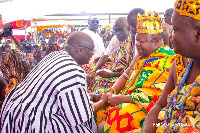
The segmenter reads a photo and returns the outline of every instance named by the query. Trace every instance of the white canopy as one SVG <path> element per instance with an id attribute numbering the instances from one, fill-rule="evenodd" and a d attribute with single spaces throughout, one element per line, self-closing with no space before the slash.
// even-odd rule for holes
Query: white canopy
<path id="1" fill-rule="evenodd" d="M 101 13 L 115 13 L 128 14 L 128 12 L 134 8 L 138 7 L 142 8 L 147 11 L 151 11 L 162 12 L 169 8 L 173 8 L 173 7 L 175 0 L 122 0 L 124 1 L 118 0 L 81 0 L 27 0 L 6 0 L 9 2 L 6 2 L 0 3 L 0 14 L 2 14 L 3 22 L 9 22 L 22 19 L 27 20 L 33 20 L 33 19 L 37 20 L 38 25 L 48 25 L 49 23 L 58 24 L 87 24 L 86 20 L 90 17 L 84 14 Z M 105 19 L 105 24 L 108 23 L 113 23 L 114 19 L 115 19 L 120 16 L 128 16 L 126 15 L 110 15 L 112 16 L 106 15 L 108 16 L 102 15 L 104 16 L 100 16 L 100 19 Z M 70 12 L 72 14 L 82 14 L 84 15 L 82 16 L 79 15 L 75 16 L 69 16 Z M 53 16 L 49 14 L 51 14 L 58 14 L 55 16 L 56 15 Z M 49 19 L 52 21 L 47 21 L 47 19 Z M 0 0 L 1 1 L 7 1 L 5 0 Z M 110 18 L 111 22 L 108 21 Z M 62 16 L 58 15 L 62 14 Z"/>

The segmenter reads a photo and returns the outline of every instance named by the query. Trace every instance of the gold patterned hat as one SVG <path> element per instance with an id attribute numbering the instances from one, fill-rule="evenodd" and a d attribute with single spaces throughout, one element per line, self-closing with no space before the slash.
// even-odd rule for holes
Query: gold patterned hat
<path id="1" fill-rule="evenodd" d="M 138 13 L 137 18 L 137 33 L 141 33 L 154 34 L 162 33 L 163 32 L 163 28 L 164 26 L 159 15 L 154 12 L 146 12 L 142 15 Z"/>
<path id="2" fill-rule="evenodd" d="M 175 4 L 174 5 L 175 11 L 179 13 L 181 15 L 187 16 L 197 20 L 200 21 L 200 0 L 176 0 Z"/>

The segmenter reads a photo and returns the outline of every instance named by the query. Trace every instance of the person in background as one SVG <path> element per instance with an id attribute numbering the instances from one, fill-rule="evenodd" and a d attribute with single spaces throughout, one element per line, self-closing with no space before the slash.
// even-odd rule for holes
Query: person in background
<path id="1" fill-rule="evenodd" d="M 65 40 L 64 38 L 60 38 L 59 40 L 59 44 L 62 50 L 63 49 L 64 49 L 66 45 Z"/>
<path id="2" fill-rule="evenodd" d="M 44 41 L 44 37 L 41 31 L 39 34 L 39 38 L 40 42 Z"/>
<path id="3" fill-rule="evenodd" d="M 199 114 L 200 104 L 199 100 L 200 94 L 200 56 L 199 52 L 200 48 L 200 24 L 199 11 L 200 3 L 194 0 L 189 1 L 185 0 L 176 0 L 174 6 L 175 11 L 172 18 L 172 22 L 173 26 L 171 35 L 172 37 L 172 43 L 174 50 L 174 52 L 178 55 L 172 66 L 170 70 L 168 79 L 163 92 L 160 98 L 150 111 L 144 123 L 143 127 L 142 132 L 147 133 L 161 133 L 165 132 L 167 133 L 171 132 L 188 133 L 200 133 L 200 124 L 199 126 L 200 118 L 200 112 Z"/>
<path id="4" fill-rule="evenodd" d="M 11 49 L 11 46 L 8 44 L 3 44 L 1 47 L 2 54 L 3 53 L 9 53 Z"/>
<path id="5" fill-rule="evenodd" d="M 8 85 L 8 83 L 4 77 L 0 76 L 0 109 L 1 111 L 1 107 L 5 98 L 6 92 L 5 91 Z"/>
<path id="6" fill-rule="evenodd" d="M 129 28 L 127 28 L 122 32 L 118 32 L 117 30 L 118 37 L 119 35 L 120 34 L 125 36 L 127 35 L 127 31 L 130 30 L 131 38 L 129 34 L 128 38 L 128 42 L 126 38 L 125 40 L 127 41 L 121 40 L 121 42 L 126 43 L 127 43 L 127 45 L 128 46 L 124 47 L 125 45 L 120 45 L 120 43 L 118 38 L 116 35 L 114 36 L 113 37 L 108 45 L 104 54 L 96 65 L 92 72 L 91 72 L 87 75 L 87 79 L 89 86 L 92 82 L 92 84 L 89 89 L 95 90 L 94 89 L 96 88 L 92 87 L 96 85 L 94 84 L 98 84 L 97 87 L 100 86 L 101 86 L 101 88 L 111 87 L 116 80 L 120 75 L 120 71 L 116 69 L 120 68 L 120 67 L 116 68 L 113 68 L 117 66 L 117 62 L 118 64 L 118 66 L 124 66 L 124 68 L 121 67 L 123 69 L 127 69 L 125 68 L 128 67 L 128 62 L 124 63 L 123 59 L 125 59 L 127 61 L 132 59 L 133 58 L 127 59 L 128 58 L 127 54 L 125 58 L 122 56 L 118 56 L 120 53 L 120 47 L 122 47 L 122 49 L 131 46 L 131 49 L 132 53 L 129 53 L 130 55 L 135 56 L 136 52 L 135 47 L 135 37 L 136 31 L 137 15 L 138 13 L 143 14 L 144 12 L 144 10 L 140 8 L 135 8 L 131 10 L 128 15 L 127 18 Z M 107 77 L 111 80 L 107 79 L 107 82 L 100 80 L 99 84 L 95 81 L 94 80 L 93 82 L 96 71 L 95 69 L 100 69 L 102 65 L 109 61 L 114 61 L 115 59 L 115 61 L 112 68 L 113 69 L 117 70 L 119 74 L 117 75 L 119 76 L 113 76 Z M 125 28 L 124 27 L 121 23 L 121 28 Z M 123 21 L 123 23 L 127 23 L 127 22 Z M 119 49 L 118 50 L 118 51 L 115 50 Z M 111 67 L 106 67 L 109 68 Z M 115 31 L 114 29 L 113 31 Z M 115 25 L 114 26 L 115 28 Z M 122 63 L 119 63 L 120 62 Z"/>
<path id="7" fill-rule="evenodd" d="M 127 18 L 128 23 L 131 36 L 132 43 L 133 47 L 133 52 L 134 56 L 137 55 L 137 50 L 135 46 L 135 38 L 137 29 L 136 27 L 137 21 L 137 17 L 138 13 L 143 14 L 144 14 L 145 10 L 144 12 L 144 9 L 140 8 L 135 8 L 131 10 L 128 15 Z"/>
<path id="8" fill-rule="evenodd" d="M 87 64 L 83 66 L 80 66 L 87 72 L 85 73 L 89 73 L 92 70 L 96 63 L 99 59 L 105 50 L 105 49 L 104 45 L 103 40 L 99 34 L 98 31 L 99 24 L 100 22 L 98 18 L 96 17 L 98 16 L 90 16 L 88 20 L 88 29 L 84 29 L 83 32 L 86 33 L 93 39 L 95 47 L 94 50 L 94 54 L 91 59 L 89 63 L 90 64 Z"/>
<path id="9" fill-rule="evenodd" d="M 41 44 L 41 57 L 44 58 L 47 54 L 47 48 L 46 41 L 42 41 Z"/>
<path id="10" fill-rule="evenodd" d="M 41 53 L 40 49 L 38 45 L 34 45 L 33 48 L 33 55 L 34 59 L 33 64 L 35 66 L 38 64 L 42 57 L 41 58 Z"/>
<path id="11" fill-rule="evenodd" d="M 93 90 L 103 89 L 111 87 L 116 80 L 116 79 L 120 77 L 123 72 L 130 64 L 133 58 L 133 47 L 131 39 L 129 32 L 128 25 L 128 21 L 127 23 L 126 17 L 119 17 L 115 22 L 115 28 L 114 26 L 115 33 L 116 35 L 112 38 L 110 43 L 106 49 L 106 50 L 97 63 L 92 71 L 91 70 L 87 76 L 88 85 L 91 85 L 89 89 L 95 91 Z M 105 69 L 97 70 L 99 69 L 110 59 L 114 60 L 113 61 L 107 69 Z M 97 76 L 95 79 L 96 74 Z"/>
<path id="12" fill-rule="evenodd" d="M 162 30 L 164 30 L 163 35 L 164 45 L 168 45 L 171 49 L 173 49 L 172 44 L 170 40 L 171 40 L 170 35 L 170 33 L 172 29 L 172 25 L 171 21 L 172 15 L 174 11 L 174 9 L 172 8 L 170 8 L 166 10 L 164 14 L 164 21 L 165 21 L 164 25 L 164 29 Z"/>
<path id="13" fill-rule="evenodd" d="M 57 43 L 57 38 L 53 36 L 52 35 L 49 39 L 48 44 L 48 51 L 47 49 L 48 53 L 50 53 L 56 51 L 63 50 L 61 48 Z M 51 32 L 53 32 L 52 30 Z"/>
<path id="14" fill-rule="evenodd" d="M 137 29 L 136 27 L 137 23 L 137 17 L 138 13 L 143 14 L 144 14 L 145 11 L 141 8 L 135 8 L 131 10 L 128 15 L 127 18 L 128 23 L 131 35 L 131 38 L 132 42 L 134 45 L 135 47 L 135 37 Z M 136 54 L 136 51 L 133 53 Z"/>
<path id="15" fill-rule="evenodd" d="M 7 25 L 3 25 L 3 31 L 0 31 L 0 40 L 1 40 L 5 37 L 6 37 L 10 36 L 13 40 L 19 49 L 22 49 L 22 47 L 19 40 L 12 34 L 12 27 L 13 29 L 12 25 L 8 25 L 7 27 Z M 6 43 L 2 45 L 1 48 L 1 52 L 6 52 L 6 53 L 10 52 L 11 48 L 12 47 L 8 44 Z"/>
<path id="16" fill-rule="evenodd" d="M 6 81 L 8 81 L 7 86 L 2 89 L 1 90 L 1 94 L 3 99 L 2 102 L 4 99 L 10 92 L 18 83 L 22 82 L 22 81 L 30 71 L 31 67 L 29 63 L 29 60 L 25 57 L 23 52 L 18 49 L 14 50 L 15 49 L 11 49 L 9 53 L 4 53 L 2 57 L 2 60 L 0 64 L 0 68 Z M 3 79 L 2 80 L 3 82 Z"/>
<path id="17" fill-rule="evenodd" d="M 98 32 L 99 22 L 100 22 L 97 16 L 90 16 L 88 20 L 88 29 L 84 29 L 83 32 L 87 33 L 93 40 L 94 41 L 95 49 L 94 48 L 95 52 L 91 59 L 92 62 L 97 62 L 97 61 L 103 53 L 105 50 L 105 49 L 104 45 L 103 40 L 99 34 Z"/>
<path id="18" fill-rule="evenodd" d="M 164 13 L 164 19 L 165 23 L 166 23 L 170 25 L 172 25 L 172 16 L 174 12 L 174 8 L 171 8 L 167 9 Z"/>

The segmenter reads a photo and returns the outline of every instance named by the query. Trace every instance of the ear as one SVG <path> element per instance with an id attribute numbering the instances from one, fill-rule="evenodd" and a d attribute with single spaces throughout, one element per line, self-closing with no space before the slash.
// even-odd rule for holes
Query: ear
<path id="1" fill-rule="evenodd" d="M 70 46 L 67 44 L 66 43 L 65 49 L 66 51 L 70 50 Z"/>
<path id="2" fill-rule="evenodd" d="M 80 47 L 77 48 L 77 53 L 81 55 L 82 54 L 83 54 L 82 48 Z"/>
<path id="3" fill-rule="evenodd" d="M 196 27 L 196 32 L 197 30 L 196 37 L 196 41 L 199 42 L 200 40 L 200 25 L 199 25 L 197 26 Z"/>
<path id="4" fill-rule="evenodd" d="M 153 40 L 154 45 L 157 46 L 160 42 L 160 37 L 159 36 L 155 36 L 152 40 Z"/>

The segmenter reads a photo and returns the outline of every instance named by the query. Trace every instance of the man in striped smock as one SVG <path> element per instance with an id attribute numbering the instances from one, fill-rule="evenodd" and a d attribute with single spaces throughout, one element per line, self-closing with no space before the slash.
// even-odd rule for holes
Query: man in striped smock
<path id="1" fill-rule="evenodd" d="M 67 51 L 57 51 L 49 54 L 42 59 L 26 77 L 26 78 L 11 91 L 5 100 L 3 104 L 0 116 L 0 131 L 3 133 L 14 133 L 21 132 L 19 133 L 32 132 L 38 133 L 41 132 L 50 133 L 54 132 L 69 133 L 96 132 L 96 126 L 92 115 L 100 109 L 107 105 L 107 97 L 103 94 L 101 100 L 93 105 L 90 101 L 90 98 L 86 90 L 86 76 L 84 70 L 78 65 L 86 64 L 88 63 L 93 54 L 94 44 L 92 39 L 86 33 L 80 32 L 75 32 L 69 36 L 65 50 Z"/>

